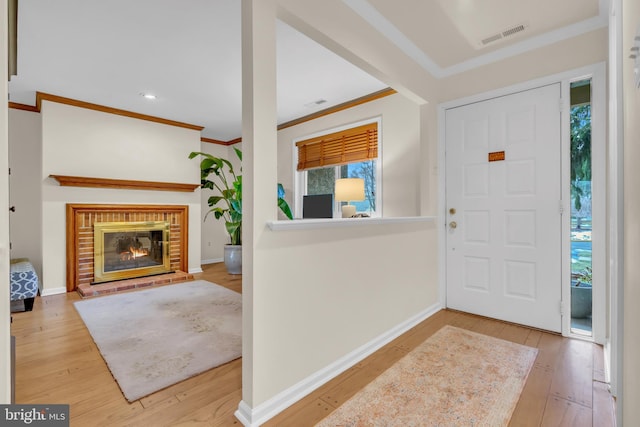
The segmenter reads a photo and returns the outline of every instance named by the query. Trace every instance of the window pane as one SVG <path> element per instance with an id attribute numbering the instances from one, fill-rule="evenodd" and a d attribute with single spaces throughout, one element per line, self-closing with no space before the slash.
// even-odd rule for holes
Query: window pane
<path id="1" fill-rule="evenodd" d="M 310 195 L 327 194 L 334 194 L 336 167 L 328 167 L 326 168 L 321 168 L 309 170 L 307 172 L 307 190 L 306 194 Z"/>
<path id="2" fill-rule="evenodd" d="M 305 194 L 309 195 L 328 194 L 334 194 L 335 190 L 335 180 L 339 178 L 362 178 L 365 182 L 365 201 L 351 201 L 350 204 L 356 206 L 356 212 L 371 215 L 376 212 L 376 160 L 338 166 L 334 166 L 312 169 L 305 171 L 307 178 L 307 188 Z M 341 202 L 344 206 L 347 202 Z"/>
<path id="3" fill-rule="evenodd" d="M 571 108 L 570 112 L 571 142 L 571 253 L 571 332 L 583 335 L 591 335 L 592 327 L 592 196 L 591 187 L 592 181 L 591 170 L 591 89 L 590 80 L 571 83 Z"/>
<path id="4" fill-rule="evenodd" d="M 360 162 L 346 165 L 341 168 L 341 177 L 356 178 L 362 178 L 365 182 L 365 200 L 363 201 L 352 202 L 352 204 L 356 206 L 356 211 L 359 213 L 366 213 L 370 214 L 376 211 L 376 161 L 375 160 Z"/>

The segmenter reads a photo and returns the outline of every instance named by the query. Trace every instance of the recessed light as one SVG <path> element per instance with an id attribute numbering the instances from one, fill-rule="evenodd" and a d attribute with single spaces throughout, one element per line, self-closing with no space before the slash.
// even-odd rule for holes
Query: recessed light
<path id="1" fill-rule="evenodd" d="M 142 96 L 147 99 L 151 100 L 155 100 L 157 98 L 156 95 L 150 93 L 146 93 L 142 92 L 144 93 L 140 93 L 140 96 Z"/>

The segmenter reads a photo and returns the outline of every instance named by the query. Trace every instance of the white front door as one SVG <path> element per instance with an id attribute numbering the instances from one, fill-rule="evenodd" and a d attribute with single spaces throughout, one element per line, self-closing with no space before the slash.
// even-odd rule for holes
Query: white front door
<path id="1" fill-rule="evenodd" d="M 560 83 L 446 110 L 446 181 L 447 259 L 446 263 L 447 307 L 454 309 L 557 332 L 561 332 L 561 138 Z"/>

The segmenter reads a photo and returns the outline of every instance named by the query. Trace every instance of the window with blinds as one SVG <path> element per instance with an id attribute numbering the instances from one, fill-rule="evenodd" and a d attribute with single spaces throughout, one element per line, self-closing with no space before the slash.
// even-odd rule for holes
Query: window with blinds
<path id="1" fill-rule="evenodd" d="M 357 213 L 372 216 L 381 215 L 380 205 L 381 195 L 380 181 L 381 171 L 381 163 L 378 158 L 380 151 L 378 133 L 380 120 L 367 123 L 359 123 L 348 129 L 329 131 L 323 135 L 296 141 L 294 149 L 297 153 L 296 174 L 297 186 L 295 206 L 299 208 L 305 195 L 323 195 L 334 194 L 336 180 L 342 178 L 360 178 L 364 180 L 365 186 L 365 200 L 351 202 L 356 208 Z M 344 202 L 334 202 L 334 217 L 341 217 L 340 207 Z M 302 214 L 298 209 L 297 216 L 301 218 Z"/>
<path id="2" fill-rule="evenodd" d="M 328 134 L 318 137 L 308 139 L 296 142 L 298 157 L 297 170 L 301 171 L 321 167 L 336 166 L 377 159 L 378 155 L 378 123 L 374 122 L 345 130 Z"/>

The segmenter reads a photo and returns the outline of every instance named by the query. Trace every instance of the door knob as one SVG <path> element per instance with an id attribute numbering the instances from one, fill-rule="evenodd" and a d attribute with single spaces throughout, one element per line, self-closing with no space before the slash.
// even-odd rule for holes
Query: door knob
<path id="1" fill-rule="evenodd" d="M 457 223 L 454 221 L 453 221 L 449 223 L 450 228 L 453 229 L 457 228 Z"/>

